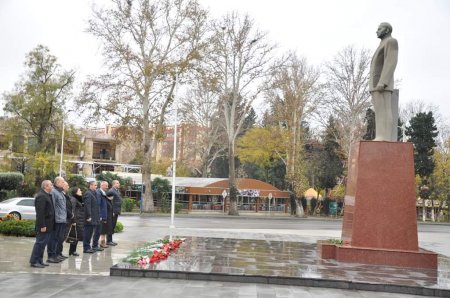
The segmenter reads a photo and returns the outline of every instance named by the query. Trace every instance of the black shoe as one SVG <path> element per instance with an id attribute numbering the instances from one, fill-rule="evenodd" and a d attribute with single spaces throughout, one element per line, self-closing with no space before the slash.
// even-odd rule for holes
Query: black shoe
<path id="1" fill-rule="evenodd" d="M 39 263 L 34 263 L 36 264 L 30 264 L 31 267 L 38 268 L 45 268 L 45 266 Z"/>
<path id="2" fill-rule="evenodd" d="M 69 257 L 64 255 L 60 254 L 62 255 L 59 255 L 59 257 L 66 259 Z"/>
<path id="3" fill-rule="evenodd" d="M 96 252 L 92 249 L 89 249 L 87 250 L 82 251 L 85 253 L 90 253 L 91 254 Z"/>
<path id="4" fill-rule="evenodd" d="M 49 264 L 44 262 L 40 263 L 38 263 L 44 266 L 49 266 Z"/>
<path id="5" fill-rule="evenodd" d="M 114 242 L 108 242 L 107 245 L 110 246 L 115 246 L 118 244 Z"/>
<path id="6" fill-rule="evenodd" d="M 103 251 L 104 249 L 100 247 L 94 247 L 93 250 L 96 251 Z"/>
<path id="7" fill-rule="evenodd" d="M 47 261 L 49 263 L 60 263 L 60 260 L 56 258 L 48 258 Z"/>
<path id="8" fill-rule="evenodd" d="M 55 259 L 60 261 L 61 262 L 65 260 L 66 260 L 66 258 L 59 256 L 58 255 Z"/>
<path id="9" fill-rule="evenodd" d="M 76 252 L 71 252 L 73 253 L 69 253 L 69 256 L 78 256 L 80 255 Z"/>

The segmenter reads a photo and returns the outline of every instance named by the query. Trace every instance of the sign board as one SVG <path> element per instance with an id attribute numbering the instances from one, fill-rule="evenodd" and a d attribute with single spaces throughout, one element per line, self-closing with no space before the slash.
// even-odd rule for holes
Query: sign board
<path id="1" fill-rule="evenodd" d="M 271 200 L 273 197 L 272 193 L 269 193 L 268 195 L 268 199 Z"/>
<path id="2" fill-rule="evenodd" d="M 244 189 L 242 190 L 238 190 L 240 196 L 255 197 L 259 197 L 260 195 L 260 191 L 256 189 Z"/>
<path id="3" fill-rule="evenodd" d="M 329 205 L 329 214 L 332 215 L 337 215 L 337 202 L 330 202 Z"/>
<path id="4" fill-rule="evenodd" d="M 222 195 L 223 198 L 225 199 L 227 196 L 228 195 L 226 190 L 223 190 Z"/>

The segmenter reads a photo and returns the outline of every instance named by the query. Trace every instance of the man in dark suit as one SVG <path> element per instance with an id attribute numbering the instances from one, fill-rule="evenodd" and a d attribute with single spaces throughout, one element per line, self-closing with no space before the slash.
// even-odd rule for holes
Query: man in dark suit
<path id="1" fill-rule="evenodd" d="M 89 190 L 85 192 L 84 199 L 85 220 L 84 222 L 83 249 L 84 253 L 92 253 L 96 252 L 92 249 L 91 243 L 95 230 L 100 227 L 100 216 L 99 205 L 97 201 L 96 194 L 97 185 L 96 181 L 90 181 L 89 184 Z"/>
<path id="2" fill-rule="evenodd" d="M 112 229 L 113 233 L 116 226 L 118 217 L 121 213 L 122 199 L 120 192 L 120 182 L 117 180 L 113 180 L 111 189 L 108 191 L 107 196 L 112 196 L 113 198 L 112 204 L 113 208 Z M 107 245 L 112 246 L 118 245 L 117 244 L 117 243 L 113 241 L 112 234 L 108 234 L 110 235 L 107 235 Z"/>
<path id="3" fill-rule="evenodd" d="M 373 56 L 370 68 L 369 90 L 372 96 L 372 102 L 374 107 L 375 113 L 376 136 L 374 141 L 397 141 L 398 104 L 398 97 L 394 101 L 392 96 L 394 89 L 394 72 L 397 64 L 398 56 L 398 41 L 391 36 L 392 30 L 392 26 L 388 23 L 381 23 L 378 28 L 377 33 L 377 37 L 381 39 L 380 45 L 376 50 Z"/>
<path id="4" fill-rule="evenodd" d="M 36 222 L 36 241 L 33 247 L 32 253 L 30 259 L 30 263 L 31 267 L 40 268 L 44 268 L 50 264 L 48 264 L 43 262 L 43 257 L 45 249 L 51 237 L 54 226 L 55 219 L 54 210 L 51 194 L 53 187 L 51 180 L 44 180 L 41 185 L 41 190 L 37 194 L 35 198 Z"/>

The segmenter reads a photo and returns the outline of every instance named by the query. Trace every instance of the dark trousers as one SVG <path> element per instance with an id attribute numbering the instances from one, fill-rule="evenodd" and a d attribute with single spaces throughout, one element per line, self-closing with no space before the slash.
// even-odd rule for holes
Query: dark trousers
<path id="1" fill-rule="evenodd" d="M 91 241 L 93 237 L 94 230 L 96 230 L 97 225 L 84 224 L 83 237 L 83 247 L 84 251 L 89 250 L 92 248 L 91 245 Z"/>
<path id="2" fill-rule="evenodd" d="M 38 231 L 36 235 L 36 241 L 33 247 L 33 248 L 30 259 L 30 263 L 33 264 L 39 263 L 43 263 L 43 257 L 45 249 L 45 248 L 48 244 L 51 238 L 52 234 L 52 232 L 47 232 L 43 233 L 39 231 Z M 48 251 L 48 246 L 47 249 Z"/>
<path id="3" fill-rule="evenodd" d="M 94 248 L 98 248 L 99 246 L 99 240 L 102 228 L 102 223 L 98 224 L 100 225 L 96 225 L 96 226 L 93 233 L 92 246 Z"/>
<path id="4" fill-rule="evenodd" d="M 112 221 L 112 232 L 113 232 L 112 234 L 108 234 L 107 237 L 107 242 L 113 242 L 112 235 L 114 232 L 117 222 L 118 218 L 118 214 L 113 214 Z"/>
<path id="5" fill-rule="evenodd" d="M 76 252 L 76 248 L 77 248 L 78 241 L 73 242 L 75 243 L 70 243 L 69 250 L 69 255 L 70 255 L 75 252 Z"/>
<path id="6" fill-rule="evenodd" d="M 55 223 L 54 228 L 52 232 L 51 238 L 47 249 L 49 258 L 54 258 L 62 254 L 62 249 L 63 245 L 66 226 L 66 223 Z"/>

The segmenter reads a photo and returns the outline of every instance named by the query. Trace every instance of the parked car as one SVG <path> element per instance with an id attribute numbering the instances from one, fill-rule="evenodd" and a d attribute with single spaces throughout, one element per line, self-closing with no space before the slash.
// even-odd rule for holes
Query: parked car
<path id="1" fill-rule="evenodd" d="M 36 219 L 35 206 L 35 199 L 32 197 L 20 197 L 16 198 L 13 198 L 0 202 L 0 218 L 10 214 L 19 219 Z"/>

